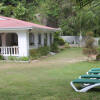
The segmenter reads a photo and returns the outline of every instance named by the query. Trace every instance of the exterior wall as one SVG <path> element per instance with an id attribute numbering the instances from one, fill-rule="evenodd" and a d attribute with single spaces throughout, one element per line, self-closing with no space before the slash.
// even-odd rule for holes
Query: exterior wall
<path id="1" fill-rule="evenodd" d="M 38 34 L 40 34 L 40 33 L 33 33 L 34 35 L 34 45 L 30 46 L 32 45 L 28 46 L 31 48 L 29 49 L 34 49 L 45 46 L 45 43 L 44 43 L 46 36 L 45 37 L 46 33 L 41 33 L 41 39 L 41 44 L 38 44 Z M 50 34 L 52 33 L 47 33 L 47 39 L 46 43 L 47 41 L 47 46 L 50 46 L 51 45 L 50 40 Z M 53 34 L 52 36 L 52 40 L 51 40 L 53 44 Z"/>
<path id="2" fill-rule="evenodd" d="M 29 32 L 25 31 L 20 31 L 22 32 L 17 32 L 18 36 L 18 41 L 19 51 L 19 55 L 20 57 L 25 56 L 29 56 Z"/>

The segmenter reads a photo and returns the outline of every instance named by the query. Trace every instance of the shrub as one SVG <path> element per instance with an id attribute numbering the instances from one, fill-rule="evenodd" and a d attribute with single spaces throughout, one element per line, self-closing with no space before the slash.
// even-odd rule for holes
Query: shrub
<path id="1" fill-rule="evenodd" d="M 17 60 L 17 57 L 13 56 L 9 56 L 8 59 L 9 60 Z"/>
<path id="2" fill-rule="evenodd" d="M 100 46 L 100 38 L 98 41 L 98 45 Z"/>
<path id="3" fill-rule="evenodd" d="M 40 57 L 41 56 L 45 56 L 49 53 L 50 49 L 49 47 L 45 46 L 46 47 L 41 47 L 37 49 L 31 49 L 30 52 L 30 58 L 32 59 L 36 59 Z"/>
<path id="4" fill-rule="evenodd" d="M 93 32 L 89 32 L 85 35 L 87 36 L 85 42 L 85 47 L 83 49 L 83 54 L 84 54 L 91 58 L 92 55 L 96 55 L 97 53 L 96 46 L 95 48 L 94 43 Z"/>
<path id="5" fill-rule="evenodd" d="M 0 55 L 0 60 L 3 60 L 4 59 L 2 55 Z"/>
<path id="6" fill-rule="evenodd" d="M 99 61 L 100 61 L 100 55 L 99 53 L 96 57 L 96 60 Z"/>
<path id="7" fill-rule="evenodd" d="M 32 59 L 36 59 L 40 57 L 40 54 L 37 49 L 31 49 L 30 52 L 30 58 Z"/>
<path id="8" fill-rule="evenodd" d="M 46 46 L 45 47 L 41 47 L 38 49 L 38 53 L 40 53 L 40 56 L 44 56 L 48 54 L 50 50 L 50 48 Z"/>
<path id="9" fill-rule="evenodd" d="M 28 61 L 30 59 L 27 57 L 20 57 L 10 56 L 9 55 L 8 60 L 19 61 Z"/>
<path id="10" fill-rule="evenodd" d="M 97 50 L 94 48 L 90 49 L 92 48 L 83 48 L 83 54 L 90 56 L 94 54 L 95 56 L 97 54 Z"/>
<path id="11" fill-rule="evenodd" d="M 29 58 L 27 57 L 20 57 L 16 60 L 21 61 L 29 61 Z"/>
<path id="12" fill-rule="evenodd" d="M 100 54 L 100 48 L 98 48 L 96 49 L 98 54 Z"/>
<path id="13" fill-rule="evenodd" d="M 54 42 L 55 42 L 59 45 L 64 45 L 65 43 L 65 42 L 60 36 L 59 32 L 56 32 L 54 35 Z"/>
<path id="14" fill-rule="evenodd" d="M 65 48 L 70 48 L 70 47 L 69 43 L 65 43 L 64 47 L 65 45 Z"/>
<path id="15" fill-rule="evenodd" d="M 62 38 L 58 38 L 58 44 L 62 46 L 63 44 L 64 46 L 65 42 Z"/>
<path id="16" fill-rule="evenodd" d="M 57 43 L 53 43 L 51 46 L 51 50 L 49 51 L 55 52 L 59 52 L 58 44 Z"/>

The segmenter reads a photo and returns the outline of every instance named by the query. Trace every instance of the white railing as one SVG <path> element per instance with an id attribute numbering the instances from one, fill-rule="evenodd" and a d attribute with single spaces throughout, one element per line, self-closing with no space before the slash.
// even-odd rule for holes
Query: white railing
<path id="1" fill-rule="evenodd" d="M 11 46 L 7 47 L 0 47 L 0 54 L 4 56 L 18 56 L 19 54 L 19 50 L 18 46 Z"/>

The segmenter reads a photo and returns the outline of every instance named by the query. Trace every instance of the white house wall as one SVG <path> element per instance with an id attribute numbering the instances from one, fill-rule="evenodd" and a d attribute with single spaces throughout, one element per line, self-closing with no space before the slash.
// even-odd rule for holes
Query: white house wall
<path id="1" fill-rule="evenodd" d="M 29 56 L 29 32 L 25 31 L 22 31 L 17 33 L 18 35 L 18 41 L 19 51 L 19 55 L 20 57 L 25 56 Z"/>
<path id="2" fill-rule="evenodd" d="M 31 33 L 34 34 L 34 45 L 30 46 L 32 45 L 29 46 L 30 49 L 34 49 L 35 47 L 35 49 L 41 47 L 45 46 L 44 45 L 44 42 L 45 34 L 47 34 L 47 46 L 50 46 L 51 45 L 50 40 L 50 34 L 52 33 Z M 41 34 L 41 44 L 39 46 L 38 41 L 38 34 Z M 52 35 L 52 44 L 53 42 L 53 33 Z"/>

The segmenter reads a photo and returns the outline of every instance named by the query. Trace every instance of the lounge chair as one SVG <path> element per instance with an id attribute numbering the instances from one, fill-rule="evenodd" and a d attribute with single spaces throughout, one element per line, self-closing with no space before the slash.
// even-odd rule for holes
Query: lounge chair
<path id="1" fill-rule="evenodd" d="M 96 79 L 75 79 L 77 80 L 73 80 L 70 84 L 75 91 L 78 92 L 86 92 L 91 89 L 97 86 L 100 86 L 100 80 Z M 73 84 L 83 84 L 81 85 L 86 86 L 81 89 L 80 90 L 76 88 L 77 87 Z"/>
<path id="2" fill-rule="evenodd" d="M 100 68 L 93 68 L 89 71 L 100 71 Z"/>
<path id="3" fill-rule="evenodd" d="M 88 74 L 100 74 L 100 71 L 91 71 L 91 70 L 86 73 Z"/>
<path id="4" fill-rule="evenodd" d="M 96 74 L 98 75 L 94 74 L 89 74 L 91 75 L 82 75 L 78 78 L 82 78 L 93 79 L 100 79 L 100 75 Z"/>

